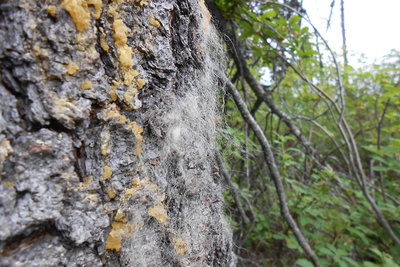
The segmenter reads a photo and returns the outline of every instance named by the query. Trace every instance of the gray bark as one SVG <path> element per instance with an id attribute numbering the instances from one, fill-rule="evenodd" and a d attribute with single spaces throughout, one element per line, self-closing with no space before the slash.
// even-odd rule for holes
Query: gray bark
<path id="1" fill-rule="evenodd" d="M 95 0 L 68 0 L 60 1 L 17 0 L 0 2 L 0 188 L 0 266 L 234 266 L 236 260 L 229 226 L 224 218 L 221 182 L 213 173 L 215 144 L 216 85 L 213 59 L 218 57 L 218 46 L 204 5 L 195 0 L 117 1 L 106 4 Z"/>

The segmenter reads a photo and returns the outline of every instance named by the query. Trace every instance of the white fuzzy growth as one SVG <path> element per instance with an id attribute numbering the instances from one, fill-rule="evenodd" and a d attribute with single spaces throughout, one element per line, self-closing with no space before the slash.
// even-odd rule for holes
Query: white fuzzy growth
<path id="1" fill-rule="evenodd" d="M 235 258 L 232 251 L 232 237 L 229 226 L 224 218 L 223 207 L 223 198 L 220 184 L 212 174 L 216 144 L 216 120 L 218 112 L 217 104 L 218 92 L 217 71 L 222 69 L 223 49 L 215 30 L 210 23 L 208 11 L 200 4 L 197 11 L 203 17 L 198 28 L 196 52 L 202 56 L 202 64 L 200 68 L 184 69 L 184 76 L 178 77 L 175 91 L 168 96 L 169 109 L 163 111 L 163 115 L 157 119 L 163 127 L 165 133 L 160 145 L 160 166 L 152 167 L 151 177 L 159 187 L 159 191 L 166 194 L 166 200 L 163 204 L 168 212 L 168 219 L 162 226 L 162 234 L 154 230 L 154 225 L 145 224 L 139 233 L 132 234 L 131 249 L 137 253 L 130 256 L 130 262 L 137 266 L 163 266 L 167 263 L 171 263 L 177 266 L 208 266 L 206 261 L 211 261 L 210 265 L 215 264 L 213 258 L 231 258 L 219 266 L 235 266 Z M 174 247 L 174 239 L 183 241 L 188 250 L 181 254 Z M 155 198 L 148 195 L 142 198 L 154 202 Z M 139 192 L 134 196 L 138 197 L 144 193 Z M 140 206 L 133 213 L 139 213 Z M 147 239 L 148 245 L 142 246 Z M 230 255 L 225 257 L 223 252 Z M 222 251 L 218 255 L 217 250 Z"/>
<path id="2" fill-rule="evenodd" d="M 214 153 L 216 145 L 215 141 L 216 129 L 215 124 L 218 112 L 217 105 L 218 84 L 216 75 L 216 70 L 222 70 L 223 49 L 218 36 L 215 30 L 208 20 L 209 13 L 204 13 L 205 11 L 202 6 L 201 11 L 203 15 L 202 23 L 199 29 L 204 29 L 203 34 L 204 39 L 199 48 L 203 54 L 204 58 L 204 62 L 203 69 L 195 70 L 194 78 L 186 83 L 186 92 L 183 97 L 175 96 L 173 104 L 174 108 L 162 118 L 165 124 L 170 125 L 167 135 L 168 144 L 163 151 L 168 154 L 174 151 L 177 152 L 189 153 L 194 150 L 198 152 L 200 157 L 206 157 Z"/>
<path id="3" fill-rule="evenodd" d="M 223 215 L 223 199 L 220 184 L 215 183 L 211 170 L 216 148 L 216 121 L 218 113 L 217 103 L 219 90 L 216 74 L 218 70 L 223 69 L 223 49 L 216 31 L 210 23 L 208 11 L 201 7 L 203 19 L 199 29 L 202 34 L 203 41 L 199 46 L 204 60 L 202 69 L 194 70 L 193 79 L 185 81 L 184 94 L 173 98 L 173 109 L 163 116 L 162 121 L 169 126 L 162 153 L 162 157 L 165 161 L 164 169 L 166 174 L 173 168 L 178 175 L 176 185 L 180 187 L 184 186 L 184 193 L 182 197 L 185 204 L 177 215 L 171 214 L 170 222 L 178 222 L 179 226 L 171 225 L 171 231 L 184 240 L 188 246 L 188 251 L 179 261 L 186 266 L 203 266 L 204 262 L 191 262 L 192 259 L 206 259 L 210 253 L 209 249 L 210 243 L 232 244 L 230 228 Z M 211 201 L 220 201 L 218 208 L 210 209 Z M 230 264 L 234 265 L 235 257 L 232 252 Z M 208 230 L 204 227 L 214 227 L 213 230 Z M 214 231 L 214 236 L 210 236 L 209 231 Z M 178 188 L 170 191 L 178 192 Z"/>

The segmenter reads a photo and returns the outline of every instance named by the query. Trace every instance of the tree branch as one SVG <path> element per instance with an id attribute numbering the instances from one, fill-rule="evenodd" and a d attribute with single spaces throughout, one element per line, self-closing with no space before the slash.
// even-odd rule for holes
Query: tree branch
<path id="1" fill-rule="evenodd" d="M 264 156 L 271 175 L 273 179 L 279 200 L 281 212 L 295 236 L 300 245 L 316 266 L 320 266 L 317 258 L 310 246 L 306 238 L 305 238 L 291 214 L 287 203 L 283 185 L 275 160 L 271 147 L 261 128 L 248 109 L 236 87 L 234 86 L 226 76 L 221 73 L 220 77 L 223 83 L 226 84 L 228 90 L 233 97 L 236 104 L 243 118 L 253 131 L 255 134 L 262 147 Z"/>

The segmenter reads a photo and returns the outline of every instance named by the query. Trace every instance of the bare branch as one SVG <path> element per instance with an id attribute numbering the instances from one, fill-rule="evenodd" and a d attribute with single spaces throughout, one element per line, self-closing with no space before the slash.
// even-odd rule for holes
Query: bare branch
<path id="1" fill-rule="evenodd" d="M 281 212 L 294 234 L 300 245 L 316 266 L 320 266 L 317 258 L 315 254 L 293 218 L 288 207 L 281 177 L 277 167 L 271 147 L 261 128 L 248 109 L 236 87 L 234 86 L 226 76 L 221 73 L 222 82 L 227 85 L 227 89 L 233 97 L 236 104 L 243 118 L 253 131 L 254 132 L 262 147 L 264 156 L 271 175 L 273 179 L 280 203 L 280 208 Z"/>

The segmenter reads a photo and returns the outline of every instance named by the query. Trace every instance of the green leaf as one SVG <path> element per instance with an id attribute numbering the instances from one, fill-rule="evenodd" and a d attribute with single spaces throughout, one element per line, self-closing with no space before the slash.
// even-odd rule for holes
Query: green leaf
<path id="1" fill-rule="evenodd" d="M 293 249 L 301 249 L 301 248 L 294 236 L 290 236 L 289 238 L 285 238 L 286 242 L 288 248 Z"/>
<path id="2" fill-rule="evenodd" d="M 342 257 L 342 260 L 346 261 L 348 263 L 352 266 L 359 266 L 359 263 L 358 263 L 352 259 L 348 257 Z"/>
<path id="3" fill-rule="evenodd" d="M 390 141 L 391 146 L 396 147 L 400 147 L 400 139 L 391 138 Z"/>
<path id="4" fill-rule="evenodd" d="M 371 157 L 378 161 L 383 163 L 387 165 L 389 164 L 389 162 L 383 158 L 379 156 L 375 155 L 372 155 Z"/>
<path id="5" fill-rule="evenodd" d="M 337 248 L 336 250 L 336 246 L 335 248 L 332 244 L 327 243 L 326 245 L 328 249 L 332 250 L 330 251 L 336 252 Z"/>
<path id="6" fill-rule="evenodd" d="M 300 225 L 303 226 L 307 225 L 308 224 L 314 225 L 312 224 L 316 222 L 311 218 L 307 216 L 301 216 L 299 222 L 300 220 Z"/>
<path id="7" fill-rule="evenodd" d="M 262 28 L 262 24 L 258 22 L 253 22 L 253 30 L 256 32 L 260 32 Z"/>
<path id="8" fill-rule="evenodd" d="M 348 267 L 348 264 L 344 261 L 340 259 L 338 260 L 337 261 L 340 267 Z"/>
<path id="9" fill-rule="evenodd" d="M 322 247 L 324 248 L 319 249 L 319 251 L 321 255 L 334 256 L 334 253 L 330 250 L 326 248 Z"/>
<path id="10" fill-rule="evenodd" d="M 302 27 L 301 34 L 305 34 L 308 33 L 309 29 L 308 27 L 304 27 L 303 29 Z"/>
<path id="11" fill-rule="evenodd" d="M 293 16 L 292 16 L 289 21 L 289 25 L 293 26 L 292 27 L 296 24 L 301 20 L 301 17 L 297 15 Z"/>
<path id="12" fill-rule="evenodd" d="M 366 267 L 379 267 L 381 266 L 374 263 L 367 261 L 362 263 L 364 264 L 361 266 Z"/>
<path id="13" fill-rule="evenodd" d="M 373 169 L 375 171 L 388 171 L 392 169 L 390 167 L 380 166 L 374 166 Z"/>
<path id="14" fill-rule="evenodd" d="M 242 32 L 239 37 L 240 38 L 244 40 L 253 35 L 254 34 L 253 31 L 249 31 L 247 30 L 243 32 Z"/>
<path id="15" fill-rule="evenodd" d="M 280 232 L 278 233 L 277 233 L 271 236 L 275 239 L 280 240 L 284 240 L 286 236 L 281 232 Z"/>
<path id="16" fill-rule="evenodd" d="M 264 13 L 261 17 L 263 19 L 275 17 L 278 13 L 278 11 L 273 9 L 274 10 L 270 10 Z"/>
<path id="17" fill-rule="evenodd" d="M 299 258 L 296 262 L 296 264 L 297 264 L 304 267 L 313 267 L 314 265 L 309 260 L 302 258 L 300 260 Z"/>

